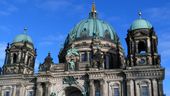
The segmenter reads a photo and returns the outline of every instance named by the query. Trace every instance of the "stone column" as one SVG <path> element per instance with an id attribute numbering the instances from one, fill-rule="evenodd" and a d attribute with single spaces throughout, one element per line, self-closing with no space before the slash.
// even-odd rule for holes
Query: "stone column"
<path id="1" fill-rule="evenodd" d="M 150 95 L 148 96 L 156 96 L 152 94 L 152 90 L 153 88 L 151 83 L 152 83 L 151 79 L 150 82 L 148 84 L 149 89 L 149 93 Z"/>
<path id="2" fill-rule="evenodd" d="M 105 81 L 106 80 L 101 80 L 100 83 L 100 90 L 101 94 L 100 92 L 101 96 L 108 96 L 107 92 L 107 88 L 109 88 L 105 85 L 107 85 Z"/>
<path id="3" fill-rule="evenodd" d="M 24 89 L 25 89 L 23 84 L 21 84 L 19 88 L 19 96 L 26 96 L 24 95 L 25 91 Z"/>
<path id="4" fill-rule="evenodd" d="M 28 54 L 28 52 L 26 52 L 25 57 L 25 62 L 24 60 L 25 64 L 27 64 Z"/>
<path id="5" fill-rule="evenodd" d="M 140 87 L 141 87 L 139 83 L 140 82 L 136 82 L 134 83 L 135 85 L 135 89 L 134 87 L 135 95 L 133 96 L 140 96 L 140 91 L 141 93 Z M 152 95 L 151 94 L 151 96 L 152 96 Z"/>
<path id="6" fill-rule="evenodd" d="M 131 89 L 130 91 L 131 85 L 130 87 L 130 82 L 131 81 L 127 80 L 127 88 L 126 93 L 127 91 L 127 96 L 132 96 L 130 95 Z"/>
<path id="7" fill-rule="evenodd" d="M 130 96 L 135 96 L 134 92 L 135 88 L 134 89 L 135 84 L 134 86 L 134 81 L 132 80 L 130 80 Z"/>
<path id="8" fill-rule="evenodd" d="M 45 84 L 45 96 L 50 96 L 51 90 L 51 82 L 50 84 L 49 82 Z"/>
<path id="9" fill-rule="evenodd" d="M 95 96 L 95 89 L 94 84 L 94 80 L 90 80 L 90 91 L 89 89 L 90 93 L 90 96 Z"/>
<path id="10" fill-rule="evenodd" d="M 152 85 L 153 91 L 153 96 L 158 96 L 158 87 L 156 79 L 154 79 L 153 78 L 152 83 L 153 87 Z"/>
<path id="11" fill-rule="evenodd" d="M 12 96 L 16 96 L 16 86 L 14 85 L 12 89 L 13 89 L 12 92 Z"/>
<path id="12" fill-rule="evenodd" d="M 10 60 L 10 64 L 13 64 L 13 54 L 11 52 L 11 54 L 10 57 L 11 55 Z"/>
<path id="13" fill-rule="evenodd" d="M 21 51 L 19 51 L 18 58 L 19 63 L 21 60 Z"/>
<path id="14" fill-rule="evenodd" d="M 35 96 L 42 96 L 43 92 L 43 89 L 41 83 L 38 83 L 36 87 L 36 89 Z"/>

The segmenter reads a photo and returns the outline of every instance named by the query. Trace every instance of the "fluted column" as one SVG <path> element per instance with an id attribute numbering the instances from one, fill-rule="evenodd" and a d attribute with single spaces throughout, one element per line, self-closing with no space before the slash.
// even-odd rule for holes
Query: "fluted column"
<path id="1" fill-rule="evenodd" d="M 36 91 L 35 96 L 42 96 L 43 90 L 41 83 L 38 83 L 36 87 Z"/>
<path id="2" fill-rule="evenodd" d="M 94 84 L 94 80 L 90 80 L 90 91 L 89 89 L 90 93 L 90 96 L 95 96 L 95 89 Z"/>

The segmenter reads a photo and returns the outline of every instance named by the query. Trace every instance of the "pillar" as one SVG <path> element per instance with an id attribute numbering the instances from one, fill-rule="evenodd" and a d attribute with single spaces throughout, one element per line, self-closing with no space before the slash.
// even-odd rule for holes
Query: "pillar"
<path id="1" fill-rule="evenodd" d="M 25 57 L 25 62 L 24 60 L 25 64 L 27 64 L 28 54 L 28 52 L 26 52 Z"/>
<path id="2" fill-rule="evenodd" d="M 156 79 L 153 79 L 152 82 L 153 88 L 152 86 L 153 90 L 153 96 L 158 96 L 158 88 Z"/>
<path id="3" fill-rule="evenodd" d="M 42 90 L 43 91 L 41 83 L 38 83 L 36 87 L 36 91 L 35 96 L 42 96 L 42 92 L 43 94 Z"/>
<path id="4" fill-rule="evenodd" d="M 90 91 L 89 89 L 90 93 L 90 96 L 95 96 L 95 89 L 94 84 L 94 80 L 90 80 Z"/>
<path id="5" fill-rule="evenodd" d="M 45 84 L 45 96 L 50 96 L 51 90 L 51 82 L 50 84 L 49 82 Z"/>
<path id="6" fill-rule="evenodd" d="M 134 89 L 135 91 L 134 85 L 135 87 L 134 80 L 130 80 L 130 96 L 135 96 Z"/>
<path id="7" fill-rule="evenodd" d="M 12 91 L 12 96 L 16 96 L 16 86 L 13 86 Z"/>
<path id="8" fill-rule="evenodd" d="M 100 92 L 101 96 L 108 96 L 107 91 L 108 91 L 107 88 L 109 88 L 105 85 L 107 85 L 105 81 L 106 80 L 101 80 L 100 83 L 100 90 L 101 94 Z"/>

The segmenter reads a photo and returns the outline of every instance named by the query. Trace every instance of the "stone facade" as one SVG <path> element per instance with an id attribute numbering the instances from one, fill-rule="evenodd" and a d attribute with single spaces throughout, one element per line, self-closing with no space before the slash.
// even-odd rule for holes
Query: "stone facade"
<path id="1" fill-rule="evenodd" d="M 54 63 L 50 53 L 48 55 L 45 59 L 43 63 L 39 65 L 39 70 L 37 74 L 34 73 L 34 67 L 36 56 L 36 50 L 32 42 L 27 41 L 15 42 L 7 46 L 6 51 L 5 63 L 2 69 L 2 73 L 0 76 L 0 96 L 163 96 L 164 94 L 163 90 L 164 70 L 160 63 L 160 56 L 157 51 L 157 45 L 158 39 L 154 30 L 152 26 L 152 28 L 141 28 L 134 30 L 128 30 L 127 38 L 126 38 L 128 49 L 128 55 L 125 57 L 123 49 L 119 41 L 119 39 L 115 34 L 114 38 L 110 35 L 114 33 L 109 33 L 109 29 L 105 29 L 105 34 L 102 38 L 97 36 L 97 31 L 92 37 L 87 35 L 91 33 L 85 32 L 89 29 L 83 29 L 83 31 L 80 35 L 83 37 L 76 38 L 72 35 L 71 39 L 66 39 L 65 46 L 60 51 L 59 56 L 59 64 Z M 92 12 L 90 13 L 90 17 L 89 21 L 97 18 L 97 14 L 95 10 L 95 5 L 93 4 Z"/>

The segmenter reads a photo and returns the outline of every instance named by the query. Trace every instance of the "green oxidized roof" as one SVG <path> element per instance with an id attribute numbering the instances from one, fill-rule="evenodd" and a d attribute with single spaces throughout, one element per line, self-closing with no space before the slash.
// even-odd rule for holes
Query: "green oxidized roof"
<path id="1" fill-rule="evenodd" d="M 144 29 L 142 28 L 147 29 L 151 29 L 152 27 L 151 23 L 148 21 L 144 19 L 139 19 L 135 20 L 132 24 L 130 28 L 131 31 L 138 29 Z"/>
<path id="2" fill-rule="evenodd" d="M 33 43 L 33 42 L 30 36 L 29 36 L 25 34 L 20 34 L 18 35 L 14 38 L 13 43 L 20 42 L 26 42 Z"/>
<path id="3" fill-rule="evenodd" d="M 65 43 L 66 45 L 71 42 L 76 41 L 74 40 L 85 38 L 85 39 L 88 38 L 93 37 L 91 38 L 95 37 L 99 38 L 108 39 L 113 41 L 117 41 L 117 36 L 116 32 L 112 26 L 106 22 L 97 18 L 97 13 L 95 9 L 95 7 L 93 4 L 92 11 L 91 13 L 90 11 L 89 18 L 86 19 L 79 22 L 71 31 L 67 37 Z"/>

